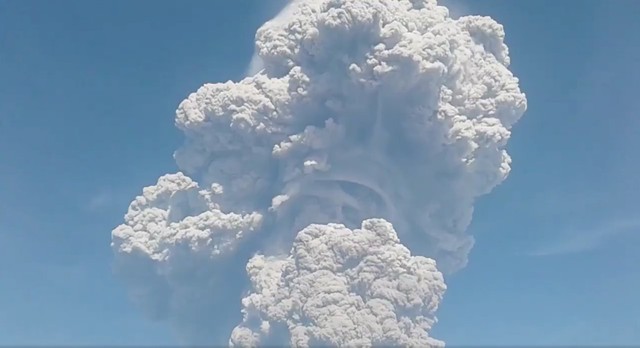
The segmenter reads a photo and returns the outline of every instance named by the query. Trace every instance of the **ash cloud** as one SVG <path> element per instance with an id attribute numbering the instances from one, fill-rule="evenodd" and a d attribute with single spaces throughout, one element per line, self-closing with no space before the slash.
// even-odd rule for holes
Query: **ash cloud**
<path id="1" fill-rule="evenodd" d="M 223 325 L 212 319 L 236 297 L 239 305 L 243 290 L 250 286 L 253 292 L 245 299 L 264 295 L 256 283 L 266 282 L 281 292 L 293 291 L 283 279 L 295 272 L 281 268 L 296 257 L 297 243 L 312 230 L 328 234 L 316 238 L 330 242 L 338 230 L 369 236 L 371 245 L 379 242 L 361 225 L 384 219 L 412 253 L 433 259 L 444 274 L 464 268 L 474 239 L 465 232 L 472 218 L 474 199 L 489 192 L 509 175 L 511 159 L 505 150 L 512 126 L 526 110 L 526 98 L 508 67 L 510 63 L 502 26 L 488 17 L 468 16 L 452 19 L 447 9 L 430 0 L 301 0 L 291 2 L 283 13 L 256 32 L 256 55 L 251 69 L 258 72 L 239 81 L 204 85 L 180 104 L 176 113 L 176 126 L 185 133 L 185 144 L 174 153 L 180 172 L 163 176 L 131 204 L 124 223 L 112 232 L 118 273 L 123 276 L 140 305 L 157 318 L 168 320 L 186 343 L 213 343 L 215 329 L 231 331 L 236 322 Z M 289 318 L 276 318 L 270 310 L 254 309 L 268 322 L 287 323 L 284 336 L 319 339 L 316 333 L 328 329 L 321 323 L 304 324 Z M 379 337 L 373 328 L 357 337 L 321 336 L 338 345 L 360 342 L 373 345 Z M 243 324 L 235 329 L 232 342 L 256 343 L 233 338 L 261 336 L 249 325 Z M 405 326 L 421 327 L 426 338 L 429 329 L 409 315 Z M 235 281 L 247 266 L 251 284 Z M 372 326 L 379 317 L 361 314 Z M 301 311 L 288 309 L 290 314 L 299 316 Z M 315 291 L 324 294 L 322 282 Z"/>
<path id="2" fill-rule="evenodd" d="M 252 285 L 252 291 L 243 300 L 244 321 L 232 331 L 230 346 L 257 346 L 271 335 L 271 327 L 284 326 L 290 337 L 289 344 L 295 347 L 309 347 L 311 342 L 325 346 L 355 347 L 386 346 L 434 347 L 443 346 L 443 342 L 430 338 L 427 333 L 436 321 L 434 314 L 446 288 L 442 275 L 436 268 L 435 261 L 424 257 L 410 255 L 409 250 L 401 244 L 391 224 L 381 219 L 364 220 L 360 229 L 353 231 L 340 224 L 310 225 L 296 236 L 290 256 L 286 258 L 255 256 L 248 262 L 247 269 Z"/>

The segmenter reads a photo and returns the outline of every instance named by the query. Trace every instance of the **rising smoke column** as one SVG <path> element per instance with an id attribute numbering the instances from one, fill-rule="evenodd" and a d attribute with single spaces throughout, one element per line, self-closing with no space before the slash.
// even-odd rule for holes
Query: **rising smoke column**
<path id="1" fill-rule="evenodd" d="M 248 262 L 247 269 L 254 291 L 243 299 L 244 321 L 231 333 L 231 346 L 256 346 L 266 337 L 270 336 L 271 327 L 278 324 L 286 326 L 286 331 L 291 333 L 290 346 L 308 347 L 311 342 L 325 346 L 357 347 L 378 346 L 401 346 L 420 347 L 443 346 L 442 342 L 430 338 L 427 333 L 435 322 L 434 314 L 446 288 L 442 275 L 436 268 L 434 260 L 418 256 L 411 256 L 409 250 L 401 244 L 391 224 L 381 219 L 364 220 L 360 229 L 353 231 L 340 224 L 311 225 L 300 232 L 295 239 L 290 256 L 286 258 L 255 256 Z"/>
<path id="2" fill-rule="evenodd" d="M 526 99 L 509 69 L 509 59 L 502 26 L 487 17 L 470 16 L 453 19 L 434 0 L 299 0 L 289 6 L 286 15 L 265 24 L 256 34 L 256 60 L 263 70 L 240 81 L 204 85 L 179 105 L 175 124 L 185 133 L 185 143 L 174 155 L 181 172 L 163 176 L 131 204 L 124 223 L 112 232 L 117 272 L 127 281 L 137 302 L 154 317 L 168 320 L 187 343 L 207 343 L 235 326 L 237 322 L 213 320 L 236 297 L 238 306 L 245 286 L 250 285 L 249 298 L 265 295 L 257 283 L 272 282 L 279 292 L 291 291 L 282 279 L 292 275 L 279 268 L 283 260 L 296 260 L 297 244 L 309 225 L 339 223 L 355 234 L 367 233 L 362 221 L 375 217 L 391 222 L 401 241 L 411 247 L 412 254 L 434 258 L 441 272 L 450 273 L 464 267 L 474 239 L 465 232 L 472 217 L 474 199 L 491 191 L 509 175 L 511 159 L 504 149 L 512 126 L 526 110 Z M 335 342 L 379 342 L 365 329 L 358 338 L 332 336 Z M 250 273 L 262 259 L 272 279 Z M 275 320 L 270 310 L 259 310 L 261 317 L 280 323 L 292 323 L 291 319 Z M 236 281 L 248 263 L 251 285 Z M 296 323 L 324 330 L 322 323 Z M 414 314 L 402 317 L 418 328 Z M 252 326 L 243 324 L 233 332 L 246 331 Z M 318 229 L 331 234 L 336 225 Z M 444 289 L 435 281 L 428 289 Z M 358 301 L 372 301 L 364 293 Z"/>

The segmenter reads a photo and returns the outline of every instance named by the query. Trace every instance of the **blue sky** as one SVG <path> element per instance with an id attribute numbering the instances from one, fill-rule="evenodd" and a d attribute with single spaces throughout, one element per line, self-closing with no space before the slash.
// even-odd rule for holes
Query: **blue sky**
<path id="1" fill-rule="evenodd" d="M 130 199 L 164 173 L 175 171 L 172 154 L 183 139 L 173 125 L 174 110 L 181 100 L 204 83 L 241 78 L 251 57 L 254 29 L 278 10 L 278 1 L 220 1 L 16 1 L 0 0 L 0 280 L 0 344 L 168 344 L 174 342 L 164 326 L 148 322 L 128 301 L 123 285 L 111 275 L 110 229 L 120 223 Z M 638 213 L 640 124 L 637 92 L 640 88 L 640 42 L 635 38 L 640 28 L 633 14 L 640 13 L 640 3 L 633 1 L 532 1 L 488 0 L 454 4 L 454 12 L 490 15 L 505 26 L 514 70 L 529 101 L 529 111 L 515 127 L 509 149 L 514 161 L 512 174 L 507 181 L 477 203 L 472 230 L 477 239 L 468 267 L 448 280 L 448 290 L 434 335 L 450 344 L 640 344 L 640 301 L 637 297 L 640 275 L 633 267 L 640 263 L 640 217 Z"/>

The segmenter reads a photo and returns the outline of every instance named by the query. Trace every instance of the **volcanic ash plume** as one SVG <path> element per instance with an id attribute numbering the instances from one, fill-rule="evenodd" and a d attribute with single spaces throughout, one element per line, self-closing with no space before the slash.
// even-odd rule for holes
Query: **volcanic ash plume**
<path id="1" fill-rule="evenodd" d="M 421 257 L 412 257 L 408 249 L 400 244 L 392 225 L 380 218 L 363 221 L 361 230 L 353 231 L 340 224 L 311 225 L 300 232 L 294 241 L 290 256 L 286 259 L 259 255 L 253 257 L 246 266 L 252 285 L 252 292 L 243 299 L 244 322 L 234 329 L 231 338 L 231 346 L 257 346 L 263 337 L 270 335 L 270 329 L 274 324 L 284 326 L 291 333 L 290 344 L 297 347 L 308 347 L 311 341 L 324 346 L 364 347 L 373 345 L 422 347 L 441 346 L 441 342 L 428 337 L 427 332 L 434 322 L 434 314 L 445 290 L 442 274 L 438 272 L 434 260 Z"/>
<path id="2" fill-rule="evenodd" d="M 256 34 L 256 55 L 252 64 L 263 69 L 240 81 L 204 85 L 180 104 L 175 121 L 187 139 L 175 155 L 180 173 L 164 175 L 131 204 L 124 223 L 112 232 L 117 270 L 130 286 L 135 300 L 152 316 L 169 321 L 186 343 L 216 343 L 233 329 L 232 345 L 257 345 L 274 324 L 294 345 L 312 345 L 316 342 L 340 345 L 405 344 L 441 344 L 427 336 L 444 284 L 432 261 L 408 254 L 395 235 L 416 254 L 434 259 L 442 272 L 449 273 L 464 267 L 474 239 L 466 233 L 476 198 L 489 192 L 509 175 L 511 159 L 504 149 L 510 135 L 509 129 L 525 113 L 526 99 L 508 68 L 509 59 L 502 26 L 488 17 L 468 16 L 453 20 L 434 0 L 301 0 L 292 2 L 285 14 L 261 27 Z M 369 267 L 381 272 L 379 283 L 366 277 Z M 242 300 L 244 321 L 239 307 L 229 308 L 236 298 L 238 306 L 247 287 L 252 291 Z M 245 284 L 239 275 L 246 269 L 252 284 Z M 325 305 L 332 308 L 338 325 L 329 319 Z M 315 270 L 310 263 L 328 267 Z"/>

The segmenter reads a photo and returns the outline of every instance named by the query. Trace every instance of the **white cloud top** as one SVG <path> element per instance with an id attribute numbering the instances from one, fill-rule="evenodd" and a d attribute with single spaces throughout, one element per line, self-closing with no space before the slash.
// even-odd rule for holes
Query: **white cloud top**
<path id="1" fill-rule="evenodd" d="M 474 239 L 466 233 L 476 198 L 489 192 L 509 175 L 511 159 L 505 150 L 512 126 L 526 110 L 526 100 L 509 68 L 509 58 L 502 26 L 490 18 L 473 16 L 450 19 L 447 9 L 430 0 L 301 0 L 292 2 L 281 16 L 260 28 L 256 34 L 256 53 L 252 65 L 259 72 L 240 81 L 204 85 L 178 106 L 175 125 L 185 133 L 185 144 L 174 154 L 181 173 L 164 176 L 131 204 L 123 225 L 113 231 L 113 244 L 121 271 L 135 293 L 142 293 L 166 310 L 157 315 L 178 323 L 180 330 L 207 332 L 207 307 L 195 305 L 204 296 L 219 297 L 217 285 L 222 268 L 225 277 L 242 268 L 253 253 L 260 251 L 266 257 L 251 260 L 250 269 L 264 262 L 276 274 L 280 273 L 277 259 L 299 240 L 294 233 L 312 224 L 341 223 L 348 229 L 358 228 L 365 219 L 381 218 L 393 224 L 400 238 L 416 254 L 435 259 L 441 272 L 450 273 L 464 267 Z M 158 293 L 146 282 L 134 280 L 150 278 L 163 285 Z M 203 309 L 194 316 L 183 309 L 186 303 Z M 360 313 L 357 320 L 378 320 Z M 333 231 L 335 226 L 323 228 L 316 226 L 314 230 Z M 171 280 L 187 278 L 190 282 Z"/>

